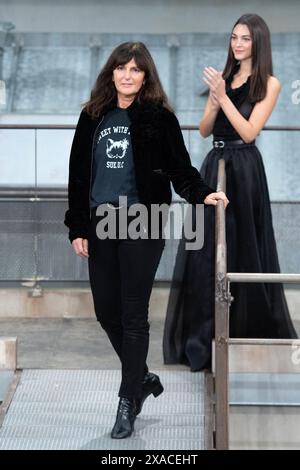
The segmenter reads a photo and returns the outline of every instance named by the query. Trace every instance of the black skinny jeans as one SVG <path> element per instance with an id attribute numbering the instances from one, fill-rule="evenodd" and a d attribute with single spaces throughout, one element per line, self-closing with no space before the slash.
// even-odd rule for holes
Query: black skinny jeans
<path id="1" fill-rule="evenodd" d="M 96 234 L 96 226 L 100 218 L 95 215 L 95 210 L 92 210 L 92 218 L 91 231 L 89 239 L 89 275 L 96 316 L 102 327 L 106 332 L 113 347 L 121 360 L 122 368 L 122 379 L 118 397 L 125 397 L 131 399 L 141 396 L 143 376 L 148 370 L 146 363 L 149 341 L 148 304 L 156 272 L 164 247 L 165 239 L 110 239 L 100 240 Z"/>

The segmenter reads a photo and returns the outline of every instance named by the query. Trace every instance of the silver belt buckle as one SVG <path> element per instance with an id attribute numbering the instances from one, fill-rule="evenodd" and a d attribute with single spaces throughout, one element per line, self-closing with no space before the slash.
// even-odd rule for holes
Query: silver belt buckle
<path id="1" fill-rule="evenodd" d="M 225 142 L 221 140 L 219 141 L 214 141 L 214 148 L 223 148 L 225 146 Z"/>
<path id="2" fill-rule="evenodd" d="M 122 208 L 124 206 L 115 206 L 110 203 L 107 203 L 107 206 L 112 209 L 117 210 Z"/>

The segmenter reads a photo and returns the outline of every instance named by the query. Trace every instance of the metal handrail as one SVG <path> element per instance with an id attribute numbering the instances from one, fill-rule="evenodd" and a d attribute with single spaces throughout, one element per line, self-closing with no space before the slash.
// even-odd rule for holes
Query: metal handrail
<path id="1" fill-rule="evenodd" d="M 0 129 L 75 129 L 77 124 L 5 124 L 0 122 Z M 266 126 L 261 130 L 268 131 L 300 131 L 300 126 L 275 125 L 269 125 L 271 126 Z M 190 131 L 194 130 L 198 131 L 200 128 L 196 125 L 181 125 L 181 130 L 186 130 Z"/>
<path id="2" fill-rule="evenodd" d="M 66 199 L 67 197 L 67 185 L 61 188 L 43 187 L 36 186 L 32 187 L 6 187 L 8 188 L 2 187 L 0 189 L 0 199 L 3 198 L 7 199 L 8 198 L 22 198 L 22 199 L 26 198 L 30 200 L 37 197 L 43 199 L 53 198 Z"/>
<path id="3" fill-rule="evenodd" d="M 216 208 L 216 233 L 215 280 L 215 417 L 216 421 L 215 426 L 215 444 L 217 449 L 228 449 L 229 445 L 229 390 L 228 379 L 229 375 L 228 354 L 229 322 L 228 283 L 226 275 L 227 271 L 226 223 L 225 216 L 225 209 L 223 201 L 218 201 Z M 224 159 L 219 159 L 217 190 L 226 192 L 226 180 L 225 163 Z"/>
<path id="4" fill-rule="evenodd" d="M 258 282 L 269 283 L 291 283 L 300 284 L 300 274 L 288 273 L 227 273 L 227 280 L 230 282 L 254 283 Z"/>
<path id="5" fill-rule="evenodd" d="M 76 128 L 76 124 L 6 124 L 0 123 L 0 129 L 26 129 L 30 130 L 41 129 L 47 129 L 51 130 L 62 129 L 71 129 L 71 130 Z"/>
<path id="6" fill-rule="evenodd" d="M 229 344 L 240 341 L 240 339 L 232 340 L 229 336 L 229 311 L 231 300 L 230 287 L 230 283 L 238 282 L 287 283 L 291 283 L 300 284 L 300 273 L 227 273 L 226 256 L 227 258 L 226 235 L 225 208 L 222 201 L 218 201 L 216 212 L 216 242 L 215 281 L 215 417 L 216 421 L 215 428 L 215 443 L 216 449 L 229 449 Z M 220 158 L 218 172 L 218 183 L 217 190 L 226 191 L 226 180 L 225 161 Z M 290 344 L 290 340 L 279 340 L 273 340 L 275 344 Z M 259 339 L 260 344 L 271 344 L 270 340 Z M 253 340 L 248 340 L 248 344 L 253 344 Z"/>

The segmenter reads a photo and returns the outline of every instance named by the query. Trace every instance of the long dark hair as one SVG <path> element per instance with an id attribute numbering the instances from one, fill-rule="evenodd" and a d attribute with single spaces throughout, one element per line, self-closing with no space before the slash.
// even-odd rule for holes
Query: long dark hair
<path id="1" fill-rule="evenodd" d="M 151 55 L 146 46 L 141 42 L 125 42 L 115 48 L 108 59 L 97 78 L 91 93 L 89 101 L 83 104 L 88 114 L 94 118 L 98 117 L 104 109 L 117 99 L 117 92 L 114 84 L 112 80 L 114 69 L 120 65 L 126 64 L 132 59 L 134 59 L 138 67 L 145 72 L 145 83 L 141 88 L 135 99 L 140 103 L 149 102 L 159 104 L 169 109 L 171 109 L 166 95 L 161 84 L 157 70 Z"/>
<path id="2" fill-rule="evenodd" d="M 246 25 L 249 29 L 252 41 L 252 72 L 250 82 L 249 100 L 253 103 L 261 100 L 265 98 L 267 90 L 267 84 L 269 76 L 273 75 L 272 55 L 271 48 L 270 31 L 265 21 L 259 16 L 255 14 L 244 14 L 235 23 L 232 30 L 239 24 Z M 232 77 L 237 70 L 239 65 L 238 61 L 234 57 L 230 40 L 227 61 L 223 73 L 223 77 L 225 80 Z"/>

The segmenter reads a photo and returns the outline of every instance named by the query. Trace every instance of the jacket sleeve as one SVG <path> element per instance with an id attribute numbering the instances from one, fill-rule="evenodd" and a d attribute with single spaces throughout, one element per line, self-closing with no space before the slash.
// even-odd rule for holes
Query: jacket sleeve
<path id="1" fill-rule="evenodd" d="M 87 238 L 89 230 L 89 206 L 88 191 L 89 193 L 88 161 L 86 157 L 86 125 L 87 117 L 86 112 L 82 109 L 76 128 L 72 144 L 69 163 L 68 199 L 68 209 L 65 214 L 64 224 L 69 228 L 69 238 L 71 242 L 77 238 Z"/>
<path id="2" fill-rule="evenodd" d="M 215 191 L 215 189 L 211 188 L 205 184 L 198 170 L 192 166 L 189 154 L 186 148 L 178 120 L 174 113 L 168 111 L 166 118 L 163 140 L 164 142 L 167 165 L 167 170 L 166 172 L 172 183 L 175 191 L 179 195 L 190 203 L 194 204 L 203 202 L 207 195 Z"/>

